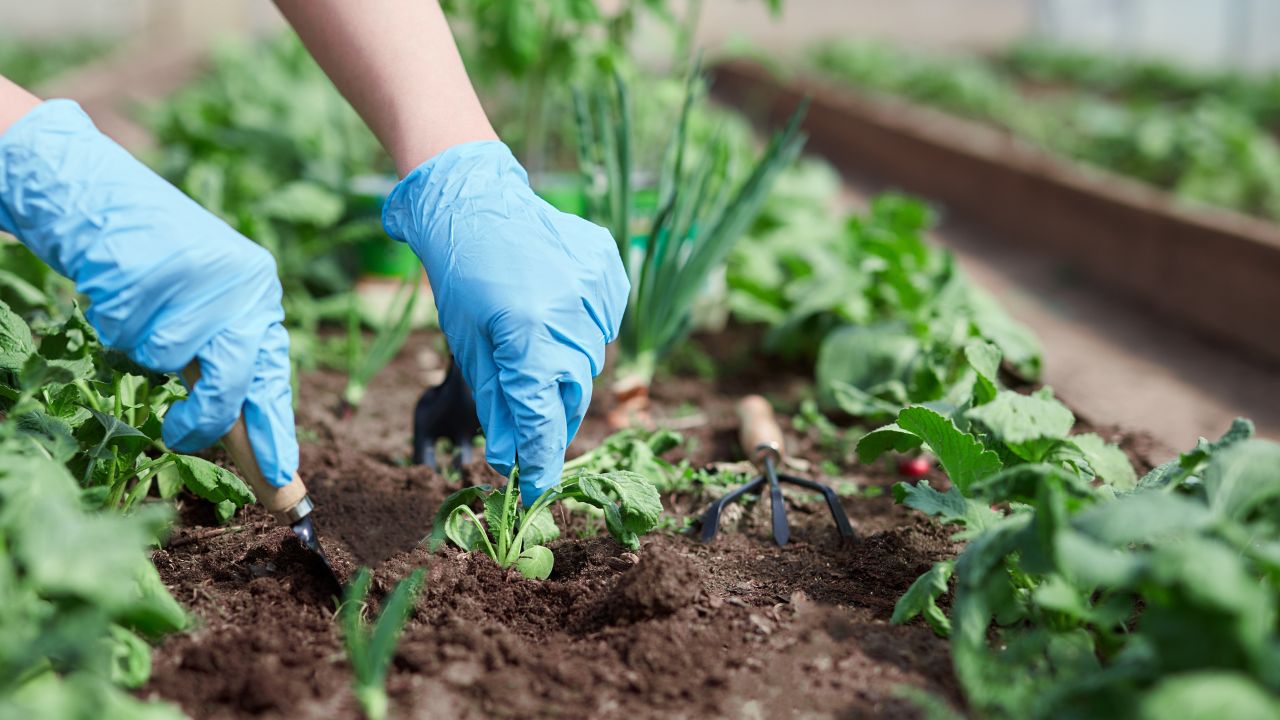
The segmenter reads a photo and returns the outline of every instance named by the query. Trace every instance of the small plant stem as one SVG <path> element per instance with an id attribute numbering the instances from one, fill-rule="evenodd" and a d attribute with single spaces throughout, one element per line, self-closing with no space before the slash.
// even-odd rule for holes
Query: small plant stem
<path id="1" fill-rule="evenodd" d="M 357 686 L 354 692 L 368 720 L 385 720 L 388 710 L 388 701 L 384 688 L 379 684 Z"/>
<path id="2" fill-rule="evenodd" d="M 79 390 L 81 396 L 90 406 L 95 411 L 101 411 L 100 399 L 96 391 L 93 390 L 84 379 L 78 379 L 74 383 Z"/>
<path id="3" fill-rule="evenodd" d="M 119 486 L 122 490 L 127 484 L 130 477 L 137 477 L 138 481 L 124 498 L 123 510 L 128 510 L 149 491 L 155 477 L 164 464 L 172 462 L 174 455 L 166 451 L 164 454 L 141 465 L 120 480 Z"/>
<path id="4" fill-rule="evenodd" d="M 116 448 L 112 448 L 112 456 L 111 460 L 108 480 L 108 484 L 111 489 L 104 506 L 108 508 L 114 508 L 118 506 L 127 480 L 127 477 L 117 482 L 117 473 L 118 451 Z"/>
<path id="5" fill-rule="evenodd" d="M 173 461 L 174 456 L 171 452 L 166 452 L 158 458 L 152 459 L 135 469 L 133 475 L 140 477 L 145 472 L 154 468 L 158 468 L 157 466 Z"/>
<path id="6" fill-rule="evenodd" d="M 562 472 L 562 476 L 569 472 L 593 463 L 606 451 L 605 446 L 602 445 L 592 449 L 575 458 L 564 463 Z"/>
<path id="7" fill-rule="evenodd" d="M 513 511 L 512 507 L 514 498 L 518 493 L 518 469 L 514 469 L 508 477 L 508 481 L 503 491 L 503 506 L 501 522 L 501 527 L 510 527 L 510 523 L 504 522 L 512 516 Z M 506 566 L 510 564 L 508 555 L 511 551 L 511 539 L 508 532 L 499 533 L 497 539 L 501 565 Z"/>
<path id="8" fill-rule="evenodd" d="M 650 387 L 656 371 L 657 355 L 652 349 L 636 350 L 633 356 L 619 358 L 618 368 L 615 374 L 615 386 L 621 385 Z"/>
<path id="9" fill-rule="evenodd" d="M 152 485 L 155 474 L 153 473 L 144 478 L 139 475 L 139 479 L 125 496 L 123 508 L 126 512 L 132 508 L 140 498 L 145 496 L 149 491 Z"/>
<path id="10" fill-rule="evenodd" d="M 561 497 L 563 493 L 555 487 L 546 491 L 534 504 L 529 510 L 524 513 L 524 517 L 519 529 L 512 542 L 513 551 L 517 558 L 519 554 L 519 549 L 525 531 L 529 524 L 531 519 L 545 508 L 552 502 Z"/>
<path id="11" fill-rule="evenodd" d="M 499 557 L 488 537 L 484 525 L 471 509 L 464 505 L 459 507 L 459 510 L 465 513 L 476 526 L 480 533 L 481 538 L 484 543 L 486 549 L 486 553 L 497 563 L 501 566 L 505 566 Z"/>
<path id="12" fill-rule="evenodd" d="M 124 376 L 118 373 L 113 379 L 113 415 L 117 418 L 123 417 L 123 402 L 121 396 L 121 383 Z"/>

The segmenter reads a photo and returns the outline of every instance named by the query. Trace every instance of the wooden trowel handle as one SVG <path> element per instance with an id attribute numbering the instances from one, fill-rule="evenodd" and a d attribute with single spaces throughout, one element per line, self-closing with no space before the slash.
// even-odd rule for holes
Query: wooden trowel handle
<path id="1" fill-rule="evenodd" d="M 244 479 L 251 487 L 258 501 L 282 522 L 291 523 L 307 515 L 312 507 L 305 486 L 299 475 L 295 473 L 291 482 L 282 487 L 276 487 L 267 482 L 260 469 L 249 438 L 242 411 L 234 425 L 221 440 L 225 449 Z M 194 387 L 201 377 L 201 371 L 198 359 L 192 361 L 181 373 L 189 387 Z"/>
<path id="2" fill-rule="evenodd" d="M 737 412 L 740 423 L 740 441 L 743 448 L 753 462 L 761 463 L 766 455 L 773 455 L 775 462 L 780 461 L 784 452 L 784 446 L 782 430 L 776 420 L 771 405 L 764 397 L 757 395 L 750 395 L 743 398 L 737 405 Z"/>

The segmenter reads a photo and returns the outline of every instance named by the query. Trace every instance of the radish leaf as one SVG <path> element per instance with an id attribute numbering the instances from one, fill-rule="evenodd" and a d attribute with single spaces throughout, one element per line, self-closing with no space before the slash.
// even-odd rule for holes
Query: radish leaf
<path id="1" fill-rule="evenodd" d="M 530 545 L 523 550 L 516 560 L 515 565 L 518 571 L 527 578 L 540 580 L 548 578 L 553 568 L 554 560 L 553 553 L 543 545 Z"/>
<path id="2" fill-rule="evenodd" d="M 986 448 L 977 438 L 958 429 L 952 420 L 924 407 L 917 406 L 902 410 L 899 414 L 898 426 L 922 439 L 936 455 L 951 481 L 963 492 L 973 483 L 1000 470 L 1002 466 L 999 456 Z"/>

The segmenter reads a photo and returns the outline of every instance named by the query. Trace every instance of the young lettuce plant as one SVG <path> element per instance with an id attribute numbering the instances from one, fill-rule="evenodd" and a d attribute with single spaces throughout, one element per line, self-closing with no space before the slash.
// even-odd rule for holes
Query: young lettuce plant
<path id="1" fill-rule="evenodd" d="M 367 568 L 360 568 L 349 587 L 346 600 L 338 612 L 353 676 L 353 692 L 368 720 L 382 720 L 387 717 L 388 701 L 385 689 L 386 675 L 402 632 L 416 599 L 424 584 L 425 570 L 419 567 L 398 584 L 384 602 L 381 614 L 373 623 L 366 620 L 367 596 L 372 579 Z"/>
<path id="2" fill-rule="evenodd" d="M 528 579 L 546 579 L 554 567 L 554 555 L 545 545 L 561 534 L 548 508 L 558 500 L 574 500 L 603 510 L 607 530 L 618 542 L 630 549 L 639 549 L 639 537 L 657 526 L 662 510 L 659 493 L 653 484 L 637 473 L 621 470 L 602 474 L 583 473 L 567 479 L 545 493 L 528 509 L 522 509 L 515 471 L 503 488 L 496 488 L 487 484 L 464 488 L 450 495 L 437 511 L 428 543 L 433 553 L 448 540 L 465 551 L 482 551 L 501 567 L 514 567 Z M 470 506 L 477 500 L 482 501 L 483 511 L 478 515 Z"/>
<path id="3" fill-rule="evenodd" d="M 641 236 L 633 233 L 632 209 L 640 205 L 634 180 L 632 118 L 628 88 L 616 71 L 611 83 L 601 82 L 593 93 L 575 92 L 575 114 L 579 137 L 579 164 L 588 188 L 588 216 L 612 230 L 632 286 L 620 336 L 616 391 L 624 411 L 643 416 L 647 408 L 648 391 L 660 358 L 689 331 L 691 311 L 713 272 L 722 267 L 730 250 L 754 220 L 779 173 L 796 158 L 805 140 L 799 130 L 804 108 L 795 113 L 783 131 L 775 135 L 747 172 L 741 173 L 728 143 L 719 135 L 706 144 L 691 139 L 690 119 L 701 84 L 696 72 L 689 77 L 681 112 L 665 153 L 657 186 L 657 210 Z"/>

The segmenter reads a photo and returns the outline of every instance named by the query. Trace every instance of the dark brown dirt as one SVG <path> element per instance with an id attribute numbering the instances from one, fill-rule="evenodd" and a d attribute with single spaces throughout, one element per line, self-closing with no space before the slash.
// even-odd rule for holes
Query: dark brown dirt
<path id="1" fill-rule="evenodd" d="M 708 546 L 667 530 L 650 534 L 634 555 L 607 537 L 578 537 L 590 523 L 558 513 L 566 533 L 552 545 L 557 564 L 549 581 L 535 582 L 496 567 L 487 557 L 446 549 L 432 556 L 421 544 L 439 501 L 459 485 L 495 478 L 481 461 L 451 481 L 426 468 L 408 466 L 411 408 L 424 383 L 423 367 L 436 363 L 430 336 L 414 336 L 408 349 L 377 379 L 359 416 L 344 423 L 333 416 L 341 379 L 325 372 L 303 377 L 299 418 L 303 441 L 301 469 L 317 502 L 317 525 L 338 572 L 346 578 L 361 564 L 374 568 L 374 597 L 381 597 L 415 567 L 428 566 L 428 579 L 399 646 L 388 681 L 393 717 L 466 718 L 519 717 L 594 718 L 915 717 L 915 709 L 895 693 L 903 684 L 923 688 L 959 705 L 946 644 L 921 624 L 889 625 L 895 599 L 934 561 L 956 551 L 947 531 L 892 502 L 887 492 L 847 496 L 843 503 L 861 537 L 842 544 L 822 503 L 794 490 L 787 499 L 794 540 L 784 549 L 769 541 L 768 503 L 750 503 L 726 515 L 720 536 Z M 182 522 L 168 548 L 154 553 L 165 583 L 199 621 L 195 630 L 169 638 L 155 651 L 153 677 L 141 693 L 176 701 L 194 718 L 358 718 L 334 606 L 299 543 L 256 507 L 232 521 L 241 530 L 205 537 L 213 523 L 205 507 L 193 502 L 180 508 Z M 785 403 L 795 401 L 805 384 L 798 373 L 766 374 L 732 362 L 733 342 L 716 347 L 717 361 L 740 370 L 713 383 L 672 377 L 654 389 L 656 420 L 681 418 L 695 464 L 739 459 L 732 408 L 742 391 L 755 388 Z M 835 457 L 839 477 L 823 475 L 815 439 L 791 435 L 796 474 L 885 490 L 897 479 L 880 467 L 859 467 Z M 694 491 L 667 499 L 673 528 L 701 509 L 710 495 Z M 607 399 L 594 407 L 574 448 L 589 447 L 603 436 Z M 737 334 L 739 351 L 749 351 L 750 341 Z"/>

